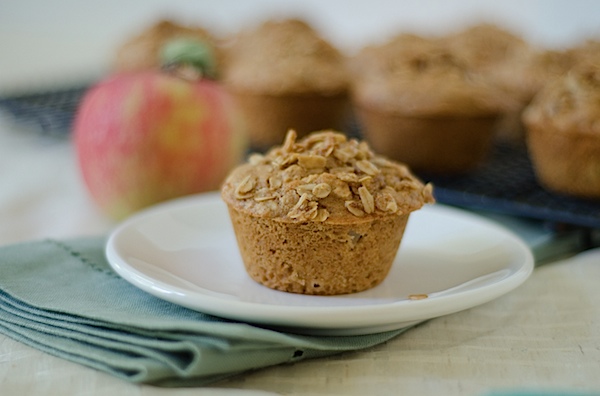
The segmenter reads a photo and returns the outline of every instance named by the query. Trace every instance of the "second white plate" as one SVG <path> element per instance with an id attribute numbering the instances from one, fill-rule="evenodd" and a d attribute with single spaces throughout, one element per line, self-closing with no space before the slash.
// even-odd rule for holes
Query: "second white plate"
<path id="1" fill-rule="evenodd" d="M 158 205 L 131 217 L 114 230 L 107 243 L 106 256 L 114 270 L 133 285 L 164 300 L 213 315 L 301 333 L 325 335 L 345 335 L 366 334 L 397 329 L 429 319 L 463 310 L 492 300 L 514 289 L 524 282 L 532 272 L 534 260 L 529 249 L 518 237 L 492 222 L 464 211 L 437 204 L 425 207 L 411 215 L 400 250 L 386 280 L 375 288 L 359 293 L 337 296 L 313 296 L 285 293 L 269 289 L 252 281 L 244 269 L 225 205 L 217 194 L 211 193 L 189 197 Z M 427 298 L 419 300 L 408 299 L 412 294 L 426 294 Z"/>

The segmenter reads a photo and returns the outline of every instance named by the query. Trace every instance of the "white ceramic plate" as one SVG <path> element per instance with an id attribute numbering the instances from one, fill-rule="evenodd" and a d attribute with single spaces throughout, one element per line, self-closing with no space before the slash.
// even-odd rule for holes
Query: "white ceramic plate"
<path id="1" fill-rule="evenodd" d="M 275 291 L 254 282 L 245 272 L 225 205 L 217 194 L 211 193 L 180 199 L 156 206 L 131 217 L 115 229 L 107 242 L 106 253 L 109 262 L 116 272 L 137 287 L 164 300 L 213 315 L 301 333 L 329 335 L 366 334 L 397 329 L 429 319 L 463 310 L 492 300 L 512 290 L 524 282 L 532 272 L 534 261 L 529 248 L 516 236 L 494 223 L 467 212 L 437 204 L 425 207 L 411 215 L 401 247 L 388 277 L 377 287 L 360 293 L 337 296 L 308 296 Z M 408 299 L 411 294 L 427 294 L 428 298 L 417 300 Z"/>

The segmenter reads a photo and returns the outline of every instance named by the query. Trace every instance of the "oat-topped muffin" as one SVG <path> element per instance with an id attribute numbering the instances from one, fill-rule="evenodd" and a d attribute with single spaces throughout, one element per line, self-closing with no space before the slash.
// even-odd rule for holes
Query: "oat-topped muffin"
<path id="1" fill-rule="evenodd" d="M 345 135 L 329 131 L 314 133 L 296 143 L 296 132 L 289 131 L 282 146 L 273 148 L 265 155 L 253 154 L 248 162 L 233 171 L 223 185 L 222 196 L 228 207 L 246 270 L 255 281 L 271 288 L 294 293 L 331 295 L 357 292 L 376 286 L 385 278 L 396 255 L 410 213 L 420 208 L 425 204 L 434 202 L 431 185 L 424 185 L 411 174 L 407 167 L 373 153 L 366 143 L 347 139 Z"/>
<path id="2" fill-rule="evenodd" d="M 344 118 L 347 102 L 348 75 L 345 69 L 345 58 L 333 45 L 326 41 L 306 22 L 296 19 L 288 19 L 281 21 L 268 21 L 254 29 L 239 33 L 227 49 L 224 76 L 225 84 L 238 101 L 246 116 L 247 124 L 252 144 L 258 148 L 267 148 L 282 141 L 286 130 L 294 128 L 300 137 L 315 130 L 331 128 L 341 128 Z"/>
<path id="3" fill-rule="evenodd" d="M 359 66 L 354 67 L 353 99 L 366 138 L 376 151 L 407 164 L 414 170 L 435 173 L 459 173 L 471 170 L 483 160 L 489 149 L 496 120 L 513 103 L 502 90 L 468 67 L 462 58 L 447 49 L 441 41 L 421 38 L 417 41 L 413 35 L 398 35 L 382 46 L 365 48 L 352 62 Z"/>
<path id="4" fill-rule="evenodd" d="M 535 98 L 524 114 L 524 121 L 528 129 L 527 143 L 536 174 L 541 184 L 553 191 L 587 198 L 600 198 L 600 63 L 588 62 L 576 66 L 561 78 L 547 85 Z"/>
<path id="5" fill-rule="evenodd" d="M 138 34 L 128 39 L 120 45 L 117 50 L 114 62 L 114 67 L 116 71 L 123 72 L 133 72 L 160 68 L 162 65 L 161 53 L 168 42 L 175 39 L 191 39 L 200 41 L 214 52 L 215 60 L 218 64 L 220 56 L 217 50 L 216 40 L 212 34 L 202 27 L 196 26 L 185 26 L 169 20 L 160 20 L 145 29 Z M 216 76 L 217 72 L 215 69 L 214 73 Z"/>

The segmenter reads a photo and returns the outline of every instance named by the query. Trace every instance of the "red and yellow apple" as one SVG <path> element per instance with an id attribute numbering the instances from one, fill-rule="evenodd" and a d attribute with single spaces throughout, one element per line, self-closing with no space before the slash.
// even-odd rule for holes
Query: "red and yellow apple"
<path id="1" fill-rule="evenodd" d="M 189 80 L 161 71 L 148 71 L 132 74 L 123 74 L 110 77 L 90 89 L 83 98 L 74 121 L 74 144 L 85 184 L 96 203 L 111 217 L 119 219 L 147 206 L 176 197 L 217 189 L 231 168 L 241 161 L 247 147 L 241 118 L 227 93 L 218 83 L 207 79 Z"/>

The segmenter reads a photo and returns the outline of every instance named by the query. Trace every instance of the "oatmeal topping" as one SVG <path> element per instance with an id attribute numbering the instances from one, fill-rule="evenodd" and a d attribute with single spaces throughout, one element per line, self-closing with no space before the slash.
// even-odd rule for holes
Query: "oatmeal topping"
<path id="1" fill-rule="evenodd" d="M 230 203 L 241 209 L 250 210 L 258 216 L 268 216 L 297 221 L 341 221 L 349 216 L 356 218 L 402 214 L 418 209 L 424 204 L 434 202 L 431 185 L 425 185 L 413 176 L 406 166 L 374 154 L 366 143 L 351 139 L 340 133 L 329 131 L 315 132 L 303 140 L 296 142 L 296 133 L 290 129 L 282 146 L 275 147 L 265 154 L 254 154 L 249 157 L 248 163 L 236 169 L 227 179 L 223 188 L 224 197 L 231 196 L 236 200 Z"/>

